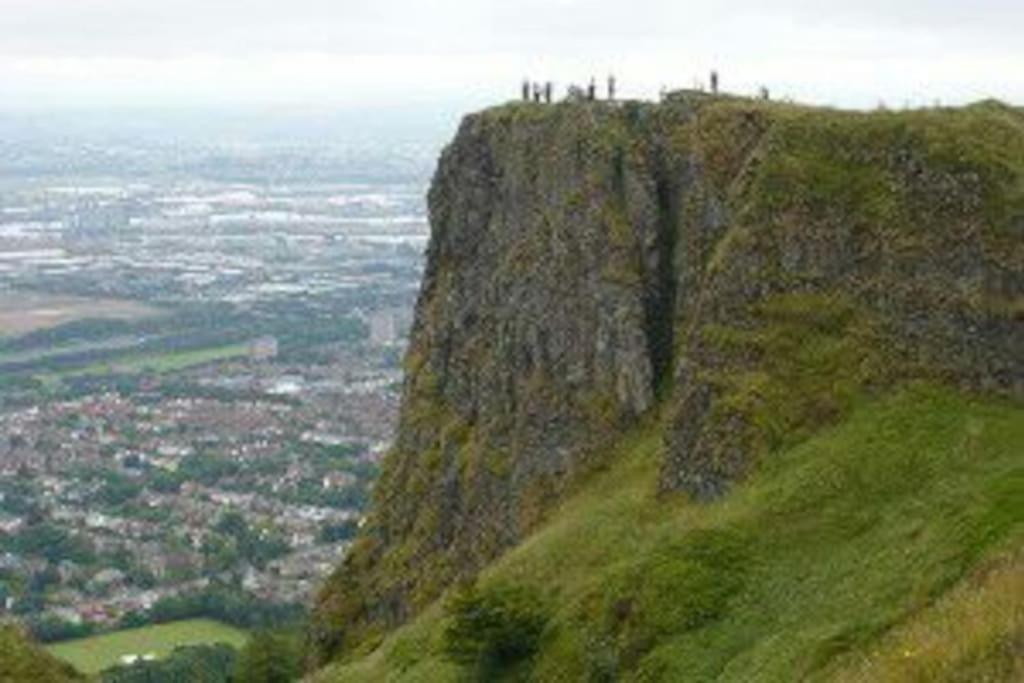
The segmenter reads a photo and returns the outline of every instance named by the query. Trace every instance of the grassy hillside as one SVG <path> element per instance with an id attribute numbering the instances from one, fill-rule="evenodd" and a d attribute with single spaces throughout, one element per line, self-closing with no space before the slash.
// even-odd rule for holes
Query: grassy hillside
<path id="1" fill-rule="evenodd" d="M 0 683 L 60 683 L 79 679 L 78 674 L 68 665 L 54 658 L 37 646 L 29 642 L 17 627 L 0 623 Z"/>
<path id="2" fill-rule="evenodd" d="M 535 533 L 484 572 L 479 587 L 513 586 L 537 595 L 548 619 L 535 657 L 504 675 L 505 680 L 574 681 L 780 681 L 807 680 L 1009 681 L 1024 678 L 1024 410 L 1019 404 L 971 397 L 937 385 L 917 383 L 882 398 L 856 400 L 848 418 L 797 445 L 786 446 L 726 498 L 710 504 L 693 504 L 682 496 L 656 494 L 663 424 L 653 421 L 625 436 L 607 470 L 595 475 Z M 443 655 L 448 623 L 443 599 L 386 639 L 321 673 L 317 681 L 455 681 L 467 673 Z"/>

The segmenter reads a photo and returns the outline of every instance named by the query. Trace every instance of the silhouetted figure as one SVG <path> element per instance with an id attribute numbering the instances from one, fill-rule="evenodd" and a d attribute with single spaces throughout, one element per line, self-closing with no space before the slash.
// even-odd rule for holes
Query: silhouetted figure
<path id="1" fill-rule="evenodd" d="M 712 70 L 710 77 L 710 85 L 712 94 L 718 94 L 719 90 L 719 75 L 716 70 Z"/>
<path id="2" fill-rule="evenodd" d="M 770 96 L 769 89 L 765 86 L 761 86 L 760 91 L 760 98 L 765 101 L 770 100 Z"/>
<path id="3" fill-rule="evenodd" d="M 533 99 L 534 103 L 541 103 L 541 88 L 539 83 L 534 83 L 532 87 Z"/>
<path id="4" fill-rule="evenodd" d="M 616 80 L 614 75 L 608 75 L 607 85 L 608 99 L 610 101 L 614 101 L 616 96 Z"/>
<path id="5" fill-rule="evenodd" d="M 587 90 L 587 99 L 590 101 L 594 101 L 596 98 L 596 82 L 594 78 L 591 78 Z"/>
<path id="6" fill-rule="evenodd" d="M 524 79 L 522 83 L 522 100 L 526 102 L 530 102 L 530 84 L 528 79 Z"/>
<path id="7" fill-rule="evenodd" d="M 546 103 L 551 104 L 552 98 L 553 84 L 549 81 L 545 83 L 544 90 L 544 99 Z"/>

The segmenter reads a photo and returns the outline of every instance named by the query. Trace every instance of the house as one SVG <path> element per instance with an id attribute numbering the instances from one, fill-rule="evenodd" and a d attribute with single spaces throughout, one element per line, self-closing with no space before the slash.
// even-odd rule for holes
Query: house
<path id="1" fill-rule="evenodd" d="M 0 533 L 8 534 L 12 535 L 18 533 L 25 525 L 23 518 L 19 517 L 0 516 Z"/>
<path id="2" fill-rule="evenodd" d="M 249 343 L 248 350 L 249 357 L 254 360 L 269 360 L 274 358 L 278 355 L 279 347 L 276 337 L 266 336 L 254 340 Z"/>
<path id="3" fill-rule="evenodd" d="M 322 481 L 322 487 L 324 490 L 345 488 L 356 483 L 357 479 L 352 473 L 340 471 L 333 471 L 324 475 Z"/>
<path id="4" fill-rule="evenodd" d="M 87 586 L 90 590 L 97 591 L 110 589 L 122 585 L 126 578 L 124 572 L 113 568 L 109 568 L 100 571 L 96 574 L 88 581 Z"/>

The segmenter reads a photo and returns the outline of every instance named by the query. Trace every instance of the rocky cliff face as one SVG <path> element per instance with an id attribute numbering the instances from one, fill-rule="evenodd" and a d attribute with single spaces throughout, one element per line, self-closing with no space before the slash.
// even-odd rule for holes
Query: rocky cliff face
<path id="1" fill-rule="evenodd" d="M 995 102 L 955 111 L 855 114 L 689 94 L 658 104 L 511 105 L 467 117 L 441 159 L 430 194 L 432 236 L 410 349 L 399 437 L 376 490 L 372 516 L 363 537 L 322 593 L 312 630 L 325 660 L 410 617 L 454 582 L 472 575 L 538 523 L 564 492 L 596 466 L 618 432 L 645 419 L 665 432 L 660 488 L 702 498 L 716 497 L 773 450 L 835 420 L 864 394 L 917 377 L 938 378 L 983 390 L 1024 396 L 1024 116 Z"/>

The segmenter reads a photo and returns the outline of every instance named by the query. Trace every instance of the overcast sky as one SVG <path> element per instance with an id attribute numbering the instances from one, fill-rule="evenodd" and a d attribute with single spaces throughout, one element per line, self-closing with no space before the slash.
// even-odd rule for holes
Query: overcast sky
<path id="1" fill-rule="evenodd" d="M 1024 103 L 1024 0 L 761 0 L 311 0 L 0 0 L 0 109 L 48 109 L 87 106 L 382 106 L 445 102 L 473 105 L 516 95 L 522 76 L 556 81 L 560 91 L 568 83 L 615 71 L 626 94 L 653 97 L 662 87 L 690 86 L 714 67 L 720 69 L 725 88 L 750 93 L 763 83 L 780 96 L 847 106 L 967 101 L 989 96 Z"/>

